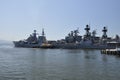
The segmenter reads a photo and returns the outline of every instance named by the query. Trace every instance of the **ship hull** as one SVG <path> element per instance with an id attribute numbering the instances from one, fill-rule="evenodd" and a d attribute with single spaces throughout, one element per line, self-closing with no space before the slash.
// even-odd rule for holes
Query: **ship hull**
<path id="1" fill-rule="evenodd" d="M 69 49 L 114 49 L 116 47 L 112 46 L 100 45 L 83 45 L 71 43 L 69 44 L 70 43 L 66 44 L 62 44 L 56 45 L 56 48 Z"/>
<path id="2" fill-rule="evenodd" d="M 31 44 L 18 42 L 17 41 L 13 41 L 13 42 L 15 46 L 15 47 L 19 47 L 32 48 L 40 48 L 40 44 Z"/>
<path id="3" fill-rule="evenodd" d="M 55 49 L 53 48 L 62 49 L 113 49 L 117 47 L 114 46 L 100 45 L 87 45 L 79 44 L 71 43 L 63 44 L 59 44 L 48 46 L 43 46 L 39 44 L 33 44 L 23 43 L 15 41 L 13 42 L 15 46 L 15 47 L 19 47 L 32 48 L 51 48 Z"/>

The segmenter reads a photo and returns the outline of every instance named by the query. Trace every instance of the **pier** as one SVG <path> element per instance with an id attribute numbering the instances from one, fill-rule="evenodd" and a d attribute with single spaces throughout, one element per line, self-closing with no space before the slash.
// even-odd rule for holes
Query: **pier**
<path id="1" fill-rule="evenodd" d="M 116 48 L 114 49 L 107 49 L 101 50 L 101 54 L 105 54 L 112 55 L 119 55 L 120 57 L 120 48 Z"/>

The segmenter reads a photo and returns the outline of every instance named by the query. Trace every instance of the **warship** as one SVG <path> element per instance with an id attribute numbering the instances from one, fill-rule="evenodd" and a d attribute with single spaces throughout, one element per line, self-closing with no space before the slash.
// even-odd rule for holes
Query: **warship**
<path id="1" fill-rule="evenodd" d="M 116 44 L 119 48 L 120 46 L 120 39 L 118 35 L 117 35 L 115 39 L 111 39 L 113 38 L 107 36 L 107 27 L 103 27 L 102 33 L 103 31 L 103 33 L 101 37 L 97 36 L 96 35 L 97 31 L 96 33 L 96 30 L 92 30 L 94 31 L 90 32 L 90 26 L 88 25 L 86 25 L 85 29 L 84 27 L 85 33 L 82 37 L 80 34 L 79 29 L 74 30 L 69 33 L 65 38 L 66 39 L 63 39 L 55 41 L 46 40 L 45 33 L 44 34 L 44 29 L 42 29 L 42 34 L 41 36 L 37 36 L 39 35 L 35 32 L 37 31 L 35 29 L 34 31 L 27 39 L 18 41 L 13 41 L 13 42 L 15 46 L 15 47 L 19 47 L 34 48 L 54 48 L 69 49 L 112 49 L 116 48 Z"/>
<path id="2" fill-rule="evenodd" d="M 120 44 L 120 42 L 115 40 L 114 40 L 116 43 L 117 44 L 113 44 L 112 42 L 113 40 L 112 38 L 107 36 L 107 30 L 108 32 L 107 27 L 103 27 L 103 31 L 102 29 L 103 34 L 102 37 L 96 36 L 96 30 L 93 30 L 93 32 L 90 32 L 90 26 L 88 25 L 87 24 L 84 30 L 86 31 L 85 35 L 81 36 L 79 35 L 79 31 L 78 29 L 70 32 L 68 35 L 68 36 L 65 37 L 65 39 L 62 39 L 52 43 L 52 46 L 53 44 L 56 48 L 71 49 L 113 49 L 117 46 L 115 45 L 118 44 L 116 45 Z"/>
<path id="3" fill-rule="evenodd" d="M 38 48 L 42 47 L 43 44 L 46 43 L 46 39 L 44 31 L 44 29 L 42 29 L 42 35 L 40 36 L 38 36 L 38 34 L 35 29 L 34 32 L 31 34 L 30 35 L 27 39 L 17 41 L 13 41 L 13 42 L 15 46 L 16 47 L 20 47 L 33 48 Z"/>

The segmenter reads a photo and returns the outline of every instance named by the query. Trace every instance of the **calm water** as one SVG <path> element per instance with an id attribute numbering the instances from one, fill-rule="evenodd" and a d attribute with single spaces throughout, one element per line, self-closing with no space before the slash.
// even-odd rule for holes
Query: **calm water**
<path id="1" fill-rule="evenodd" d="M 40 49 L 22 48 L 14 48 L 13 45 L 2 45 L 0 48 L 0 80 L 119 80 L 120 78 L 120 57 L 108 55 L 101 54 L 99 50 L 76 50 L 58 49 Z"/>

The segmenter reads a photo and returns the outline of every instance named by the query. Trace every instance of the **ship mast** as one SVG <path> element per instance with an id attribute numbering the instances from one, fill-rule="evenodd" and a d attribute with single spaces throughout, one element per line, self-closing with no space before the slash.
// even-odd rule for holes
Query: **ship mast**
<path id="1" fill-rule="evenodd" d="M 42 36 L 45 36 L 44 29 L 43 27 L 42 32 Z"/>
<path id="2" fill-rule="evenodd" d="M 90 28 L 89 25 L 86 25 L 85 32 L 86 30 L 86 35 L 84 36 L 89 37 L 90 37 L 90 31 L 89 33 Z"/>
<path id="3" fill-rule="evenodd" d="M 102 38 L 107 38 L 107 31 L 108 31 L 106 27 L 103 27 L 102 33 L 103 32 Z"/>
<path id="4" fill-rule="evenodd" d="M 36 32 L 38 31 L 34 30 L 33 36 L 34 36 L 35 39 L 37 34 Z"/>

